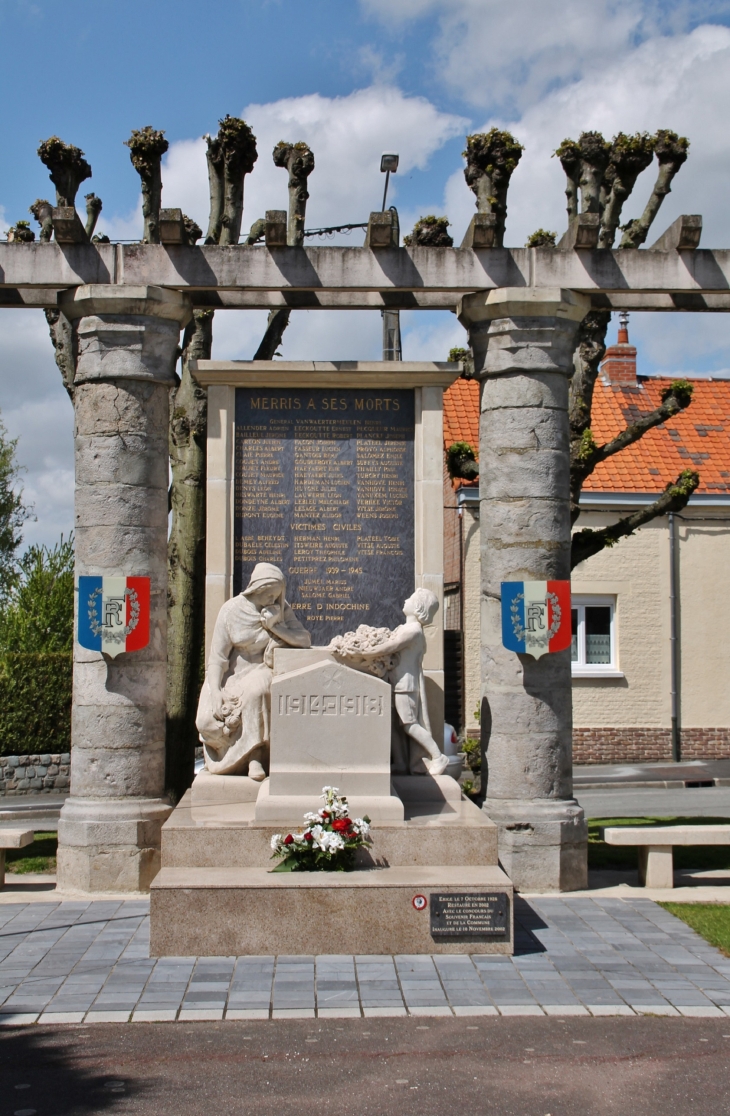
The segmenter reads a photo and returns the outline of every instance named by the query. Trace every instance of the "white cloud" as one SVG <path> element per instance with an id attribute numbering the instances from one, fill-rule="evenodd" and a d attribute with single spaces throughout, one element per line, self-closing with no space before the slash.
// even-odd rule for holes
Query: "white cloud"
<path id="1" fill-rule="evenodd" d="M 589 66 L 594 71 L 604 69 L 626 49 L 645 21 L 648 5 L 632 0 L 521 0 L 517 3 L 505 3 L 501 0 L 398 0 L 361 0 L 365 10 L 386 21 L 404 22 L 436 13 L 440 31 L 433 44 L 437 75 L 469 104 L 498 107 L 510 113 L 518 112 L 548 93 L 557 83 L 576 79 Z"/>
<path id="2" fill-rule="evenodd" d="M 691 138 L 690 158 L 680 172 L 656 222 L 657 235 L 680 213 L 702 213 L 705 220 L 703 244 L 722 246 L 730 237 L 730 219 L 725 202 L 726 185 L 730 171 L 730 144 L 725 119 L 730 98 L 730 29 L 705 25 L 688 34 L 653 39 L 622 55 L 610 68 L 560 88 L 526 111 L 519 122 L 508 125 L 526 148 L 510 186 L 507 243 L 520 245 L 537 226 L 562 232 L 566 226 L 563 171 L 551 153 L 565 136 L 577 137 L 581 130 L 596 129 L 610 136 L 621 130 L 630 132 L 668 127 Z M 446 209 L 460 236 L 474 210 L 474 200 L 460 171 L 451 176 L 445 191 Z M 626 219 L 640 213 L 653 184 L 654 170 L 646 170 L 623 214 Z M 507 125 L 505 120 L 492 118 L 482 126 Z"/>
<path id="3" fill-rule="evenodd" d="M 27 523 L 23 531 L 24 542 L 55 543 L 62 532 L 68 536 L 73 527 L 73 411 L 56 366 L 45 320 L 41 311 L 2 309 L 0 323 L 0 413 L 10 436 L 18 439 L 17 458 L 23 469 L 24 504 L 34 506 L 36 521 Z"/>
<path id="4" fill-rule="evenodd" d="M 287 209 L 287 172 L 274 166 L 271 153 L 277 141 L 307 142 L 315 153 L 315 168 L 309 180 L 310 197 L 307 209 L 307 226 L 314 227 L 367 220 L 370 212 L 381 205 L 383 180 L 379 169 L 381 152 L 392 148 L 400 153 L 399 175 L 415 169 L 425 171 L 432 155 L 450 138 L 462 134 L 467 123 L 463 118 L 439 111 L 425 98 L 407 96 L 393 85 L 375 85 L 343 97 L 328 98 L 317 94 L 246 106 L 241 113 L 256 134 L 259 159 L 244 185 L 244 231 L 268 209 Z M 209 208 L 204 140 L 198 139 L 172 144 L 163 165 L 163 205 L 181 207 L 206 230 Z M 360 244 L 362 233 L 356 230 L 343 243 Z M 393 178 L 389 196 L 395 202 L 398 190 L 398 177 Z"/>

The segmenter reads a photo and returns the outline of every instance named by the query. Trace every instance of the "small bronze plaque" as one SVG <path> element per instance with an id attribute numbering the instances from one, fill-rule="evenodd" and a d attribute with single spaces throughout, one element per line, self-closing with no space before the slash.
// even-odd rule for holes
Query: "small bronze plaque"
<path id="1" fill-rule="evenodd" d="M 467 940 L 492 940 L 496 938 L 507 938 L 509 933 L 509 901 L 507 893 L 485 892 L 434 894 L 430 895 L 431 925 L 431 936 L 436 939 Z"/>

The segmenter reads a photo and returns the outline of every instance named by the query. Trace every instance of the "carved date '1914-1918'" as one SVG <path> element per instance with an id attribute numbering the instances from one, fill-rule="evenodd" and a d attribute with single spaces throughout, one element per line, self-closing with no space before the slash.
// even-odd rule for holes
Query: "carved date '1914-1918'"
<path id="1" fill-rule="evenodd" d="M 279 694 L 279 715 L 340 716 L 383 716 L 385 711 L 382 695 L 344 695 L 328 694 L 293 695 Z"/>

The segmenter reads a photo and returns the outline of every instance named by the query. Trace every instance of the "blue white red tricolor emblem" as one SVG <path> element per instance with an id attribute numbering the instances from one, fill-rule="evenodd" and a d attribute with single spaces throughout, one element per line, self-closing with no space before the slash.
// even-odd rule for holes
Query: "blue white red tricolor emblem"
<path id="1" fill-rule="evenodd" d="M 514 652 L 531 655 L 537 659 L 545 654 L 563 650 L 571 645 L 570 581 L 535 581 L 530 582 L 505 582 L 501 583 L 502 603 L 502 639 L 505 647 Z"/>
<path id="2" fill-rule="evenodd" d="M 123 577 L 80 576 L 78 580 L 78 619 L 77 632 L 79 644 L 88 649 L 102 652 L 113 658 L 122 652 L 138 651 L 147 646 L 150 636 L 150 577 Z"/>

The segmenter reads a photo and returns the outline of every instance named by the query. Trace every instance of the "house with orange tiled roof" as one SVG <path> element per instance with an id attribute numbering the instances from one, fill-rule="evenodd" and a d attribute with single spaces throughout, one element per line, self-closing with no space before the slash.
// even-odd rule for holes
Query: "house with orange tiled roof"
<path id="1" fill-rule="evenodd" d="M 687 467 L 699 471 L 702 480 L 683 513 L 654 519 L 635 533 L 577 566 L 572 574 L 574 763 L 648 762 L 671 759 L 678 752 L 682 759 L 730 757 L 730 612 L 730 380 L 695 379 L 691 406 L 597 467 L 584 485 L 577 529 L 601 527 L 652 501 Z M 481 561 L 488 561 L 488 553 L 480 554 L 478 482 L 452 481 L 445 471 L 445 607 L 447 675 L 447 717 L 470 735 L 478 735 L 477 709 L 480 698 L 479 604 Z M 637 354 L 623 321 L 617 343 L 607 350 L 595 388 L 591 425 L 596 443 L 603 444 L 643 413 L 655 410 L 670 379 L 637 375 Z M 458 379 L 444 395 L 444 450 L 459 440 L 478 447 L 479 385 L 475 380 Z"/>

